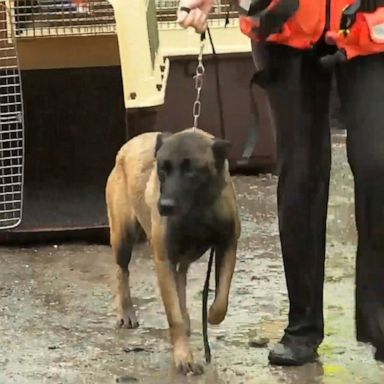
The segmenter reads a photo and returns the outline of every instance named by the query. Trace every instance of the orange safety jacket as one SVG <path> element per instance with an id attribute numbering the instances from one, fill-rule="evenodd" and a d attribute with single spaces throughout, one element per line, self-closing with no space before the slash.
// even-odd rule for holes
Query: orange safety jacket
<path id="1" fill-rule="evenodd" d="M 378 1 L 381 4 L 372 12 L 368 13 L 358 11 L 351 26 L 346 29 L 342 29 L 342 16 L 345 9 L 355 3 L 355 0 L 299 0 L 299 5 L 297 9 L 293 14 L 282 26 L 279 32 L 270 34 L 264 41 L 290 46 L 299 49 L 310 49 L 325 33 L 326 41 L 331 44 L 336 44 L 338 48 L 344 52 L 347 59 L 352 59 L 353 57 L 377 53 L 384 52 L 384 2 Z M 242 32 L 251 38 L 257 41 L 263 40 L 257 33 L 257 29 L 251 18 L 244 16 L 240 16 L 240 27 Z M 272 0 L 267 9 L 272 10 L 282 1 L 287 0 Z"/>

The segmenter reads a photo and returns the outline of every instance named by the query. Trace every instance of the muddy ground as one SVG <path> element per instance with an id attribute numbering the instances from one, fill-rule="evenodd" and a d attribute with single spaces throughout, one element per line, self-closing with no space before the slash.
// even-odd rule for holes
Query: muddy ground
<path id="1" fill-rule="evenodd" d="M 373 360 L 371 347 L 358 344 L 354 338 L 353 310 L 355 242 L 352 178 L 345 159 L 344 144 L 334 144 L 333 170 L 329 218 L 325 297 L 326 337 L 320 349 L 321 362 L 298 368 L 274 368 L 267 365 L 268 347 L 254 349 L 248 345 L 250 340 L 263 337 L 268 338 L 271 344 L 279 338 L 286 322 L 288 304 L 279 246 L 275 208 L 276 177 L 235 177 L 244 227 L 228 316 L 222 325 L 208 328 L 214 361 L 202 377 L 183 378 L 173 372 L 168 341 L 167 326 L 148 249 L 144 246 L 139 247 L 132 265 L 132 289 L 141 325 L 137 330 L 114 330 L 113 295 L 113 264 L 109 247 L 77 244 L 72 244 L 34 248 L 0 248 L 0 384 L 23 383 L 74 383 L 114 383 L 120 377 L 120 382 L 168 384 L 173 383 L 248 383 L 263 384 L 286 383 L 354 383 L 375 384 L 384 383 L 384 367 Z M 189 302 L 193 330 L 192 339 L 196 360 L 203 360 L 201 329 L 201 291 L 205 274 L 207 257 L 192 266 L 189 278 Z M 138 346 L 136 353 L 129 350 Z"/>

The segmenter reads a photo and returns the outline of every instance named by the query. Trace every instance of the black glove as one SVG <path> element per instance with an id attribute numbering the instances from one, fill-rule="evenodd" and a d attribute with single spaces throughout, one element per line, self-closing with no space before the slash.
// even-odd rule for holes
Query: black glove
<path id="1" fill-rule="evenodd" d="M 378 7 L 384 6 L 384 0 L 357 0 L 350 5 L 343 11 L 340 24 L 340 29 L 345 30 L 349 29 L 354 23 L 356 19 L 356 14 L 359 12 L 370 13 L 375 12 Z"/>
<path id="2" fill-rule="evenodd" d="M 384 1 L 382 0 L 361 0 L 356 2 L 359 3 L 360 1 L 360 9 L 358 9 L 362 12 L 371 13 L 375 11 L 378 7 L 384 6 Z"/>

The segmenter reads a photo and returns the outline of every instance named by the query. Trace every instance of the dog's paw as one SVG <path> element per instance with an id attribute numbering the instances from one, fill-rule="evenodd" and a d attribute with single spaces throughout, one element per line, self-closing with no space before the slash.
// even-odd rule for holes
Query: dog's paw
<path id="1" fill-rule="evenodd" d="M 210 308 L 208 314 L 208 323 L 213 325 L 217 325 L 219 324 L 225 319 L 227 311 L 227 307 L 226 306 L 218 305 L 214 302 Z"/>
<path id="2" fill-rule="evenodd" d="M 188 376 L 189 375 L 201 375 L 204 373 L 204 369 L 202 365 L 200 364 L 188 362 L 189 363 L 182 363 L 177 366 L 178 371 L 184 375 Z"/>
<path id="3" fill-rule="evenodd" d="M 184 375 L 200 375 L 204 373 L 204 369 L 202 365 L 193 362 L 192 359 L 185 359 L 187 360 L 181 359 L 183 360 L 179 360 L 175 361 L 176 367 L 177 370 Z"/>
<path id="4" fill-rule="evenodd" d="M 204 370 L 203 366 L 199 364 L 193 362 L 193 358 L 191 353 L 186 351 L 182 349 L 174 351 L 174 355 L 175 365 L 177 370 L 184 375 L 199 375 L 203 374 Z"/>
<path id="5" fill-rule="evenodd" d="M 140 327 L 136 317 L 135 313 L 133 309 L 131 309 L 126 311 L 119 314 L 117 318 L 116 325 L 117 329 L 118 328 L 132 329 Z"/>

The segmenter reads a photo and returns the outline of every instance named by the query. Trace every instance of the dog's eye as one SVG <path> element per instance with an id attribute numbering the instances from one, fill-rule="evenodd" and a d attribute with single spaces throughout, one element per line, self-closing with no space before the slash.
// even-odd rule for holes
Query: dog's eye
<path id="1" fill-rule="evenodd" d="M 159 173 L 170 174 L 172 170 L 172 165 L 169 161 L 165 161 L 163 162 L 158 164 L 158 171 Z"/>
<path id="2" fill-rule="evenodd" d="M 170 174 L 172 170 L 172 165 L 170 161 L 164 161 L 163 166 L 162 164 L 162 169 L 166 174 Z"/>
<path id="3" fill-rule="evenodd" d="M 181 163 L 180 168 L 181 166 L 182 171 L 186 172 L 190 170 L 191 166 L 191 160 L 189 158 L 185 158 Z"/>
<path id="4" fill-rule="evenodd" d="M 168 161 L 163 161 L 165 162 L 158 163 L 158 175 L 160 182 L 164 182 L 167 175 L 170 175 L 172 171 L 172 164 Z"/>
<path id="5" fill-rule="evenodd" d="M 180 166 L 181 170 L 181 171 L 185 176 L 189 178 L 193 178 L 195 177 L 197 173 L 196 170 L 191 167 L 191 160 L 187 158 L 182 161 Z"/>

